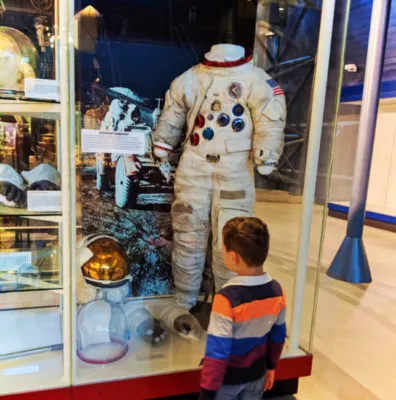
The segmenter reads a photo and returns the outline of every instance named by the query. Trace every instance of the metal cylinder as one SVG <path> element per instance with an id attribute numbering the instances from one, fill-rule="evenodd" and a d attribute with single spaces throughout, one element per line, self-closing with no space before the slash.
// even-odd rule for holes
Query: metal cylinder
<path id="1" fill-rule="evenodd" d="M 364 87 L 360 120 L 354 173 L 350 206 L 346 236 L 327 272 L 329 277 L 351 283 L 370 283 L 372 279 L 369 264 L 362 237 L 366 209 L 366 205 L 373 149 L 383 68 L 386 42 L 391 4 L 391 0 L 374 0 L 372 11 Z"/>
<path id="2" fill-rule="evenodd" d="M 384 56 L 390 11 L 391 0 L 374 0 L 372 12 L 365 78 L 357 146 L 351 198 L 348 220 L 347 237 L 362 237 L 365 215 L 368 187 L 375 133 L 382 75 L 383 70 Z"/>

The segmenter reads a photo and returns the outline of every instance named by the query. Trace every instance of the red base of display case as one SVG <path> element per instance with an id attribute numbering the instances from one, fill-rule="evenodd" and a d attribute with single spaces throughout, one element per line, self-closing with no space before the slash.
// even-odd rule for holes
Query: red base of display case
<path id="1" fill-rule="evenodd" d="M 1 400 L 85 400 L 89 399 L 104 400 L 108 400 L 116 398 L 118 400 L 142 400 L 157 399 L 163 397 L 180 395 L 194 393 L 199 391 L 200 370 L 162 375 L 108 382 L 43 391 L 1 396 Z M 277 369 L 277 380 L 280 385 L 282 381 L 294 381 L 301 377 L 310 376 L 312 367 L 312 355 L 307 355 L 291 358 L 286 358 L 281 360 Z"/>

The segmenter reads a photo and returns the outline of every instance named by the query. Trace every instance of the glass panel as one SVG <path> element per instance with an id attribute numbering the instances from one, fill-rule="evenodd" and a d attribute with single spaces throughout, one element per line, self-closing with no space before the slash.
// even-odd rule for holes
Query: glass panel
<path id="1" fill-rule="evenodd" d="M 0 347 L 0 394 L 61 386 L 63 382 L 63 350 L 62 313 L 63 277 L 61 243 L 61 182 L 59 156 L 61 147 L 59 125 L 54 118 L 60 114 L 40 114 L 40 110 L 28 110 L 34 117 L 24 115 L 21 111 L 11 107 L 6 114 L 0 114 L 0 316 L 0 332 L 2 339 Z"/>
<path id="2" fill-rule="evenodd" d="M 303 324 L 303 330 L 300 343 L 303 348 L 312 352 L 314 335 L 316 309 L 317 305 L 320 278 L 326 273 L 326 267 L 322 262 L 323 249 L 330 188 L 330 179 L 335 139 L 339 131 L 338 121 L 342 118 L 340 104 L 341 89 L 344 73 L 345 48 L 351 5 L 351 1 L 336 1 L 332 41 L 331 45 L 330 62 L 326 95 L 324 119 L 320 148 L 312 225 L 311 232 L 308 271 L 304 301 Z"/>
<path id="3" fill-rule="evenodd" d="M 259 1 L 257 18 L 252 2 L 247 2 L 245 7 L 232 7 L 230 2 L 193 2 L 136 0 L 127 2 L 119 0 L 117 4 L 100 1 L 78 3 L 75 16 L 76 44 L 77 107 L 79 119 L 77 133 L 77 256 L 76 260 L 77 292 L 76 384 L 197 369 L 204 351 L 204 341 L 188 340 L 183 336 L 194 336 L 195 330 L 175 334 L 175 318 L 172 275 L 179 280 L 177 269 L 172 270 L 171 255 L 177 239 L 173 238 L 171 212 L 175 174 L 184 145 L 184 137 L 173 147 L 168 161 L 164 162 L 154 152 L 154 142 L 166 91 L 175 77 L 199 62 L 212 43 L 224 42 L 242 43 L 250 47 L 255 42 L 254 62 L 277 80 L 286 94 L 288 110 L 285 151 L 271 174 L 255 173 L 257 193 L 256 214 L 269 224 L 272 241 L 266 268 L 284 286 L 289 302 L 288 324 L 290 328 L 301 212 L 301 207 L 313 78 L 321 12 L 321 1 L 312 1 L 301 5 L 293 1 Z M 329 85 L 337 88 L 329 93 L 328 130 L 324 130 L 324 144 L 319 175 L 325 179 L 317 183 L 323 187 L 314 212 L 313 236 L 317 244 L 312 241 L 301 345 L 305 351 L 309 349 L 311 326 L 317 293 L 316 285 L 324 204 L 327 186 L 327 174 L 337 100 L 344 37 L 333 46 L 338 52 L 335 57 L 337 66 L 331 72 Z M 206 329 L 214 280 L 210 267 L 216 255 L 208 249 L 199 302 L 190 310 Z M 197 228 L 201 220 L 197 219 L 190 227 L 188 219 L 180 229 L 187 232 Z M 194 164 L 191 185 L 198 179 L 199 166 Z M 193 214 L 188 202 L 178 205 L 187 214 Z M 213 111 L 218 112 L 219 102 L 213 102 Z M 203 133 L 197 140 L 211 139 Z M 176 326 L 180 329 L 184 327 L 182 318 Z M 147 18 L 157 23 L 146 25 Z M 161 151 L 170 150 L 167 143 Z M 237 91 L 245 88 L 235 85 Z"/>
<path id="4" fill-rule="evenodd" d="M 34 113 L 35 117 L 26 117 L 11 105 L 7 115 L 0 113 L 0 215 L 26 216 L 39 214 L 54 215 L 60 214 L 61 209 L 60 196 L 61 179 L 60 166 L 60 152 L 59 125 L 55 119 L 37 118 L 40 114 L 40 110 Z"/>
<path id="5" fill-rule="evenodd" d="M 66 109 L 60 105 L 58 57 L 67 57 L 65 50 L 61 56 L 57 50 L 59 37 L 54 28 L 59 25 L 58 0 L 11 0 L 6 2 L 0 2 L 0 165 L 0 334 L 2 339 L 0 346 L 0 395 L 48 389 L 67 385 L 65 378 L 70 368 L 62 348 L 67 347 L 68 321 L 63 319 L 65 308 L 64 289 L 70 286 L 63 278 L 69 266 L 63 263 L 65 256 L 62 246 L 63 239 L 68 232 L 63 230 L 62 189 L 68 190 L 67 182 L 62 182 L 61 175 L 62 168 L 61 154 L 68 154 L 67 143 L 62 143 L 60 135 L 66 136 L 67 132 L 60 129 L 61 112 Z M 62 34 L 67 35 L 67 29 L 62 29 Z"/>
<path id="6" fill-rule="evenodd" d="M 276 170 L 270 175 L 265 177 L 257 175 L 256 180 L 258 202 L 256 209 L 257 215 L 269 224 L 271 236 L 271 250 L 266 266 L 273 277 L 280 281 L 286 292 L 288 300 L 287 324 L 290 332 L 292 324 L 291 317 L 294 305 L 293 300 L 302 210 L 301 206 L 303 190 L 307 147 L 309 139 L 309 126 L 314 74 L 314 65 L 318 41 L 321 15 L 321 1 L 314 1 L 300 5 L 289 1 L 262 1 L 259 3 L 255 46 L 257 64 L 266 70 L 278 82 L 285 92 L 288 112 L 285 136 L 285 148 Z M 328 184 L 328 174 L 342 74 L 346 26 L 348 19 L 349 3 L 336 5 L 336 10 L 328 85 L 317 180 L 317 185 L 307 269 L 307 279 L 304 296 L 304 308 L 302 317 L 302 328 L 300 344 L 303 350 L 310 351 L 314 316 L 318 292 L 317 288 L 324 222 L 324 216 L 327 211 L 326 200 Z"/>
<path id="7" fill-rule="evenodd" d="M 56 27 L 59 25 L 57 11 L 58 0 L 11 0 L 0 4 L 1 25 L 0 30 L 0 98 L 13 100 L 17 99 L 41 101 L 59 101 L 59 80 L 57 61 L 58 45 Z"/>
<path id="8" fill-rule="evenodd" d="M 298 252 L 300 223 L 302 210 L 301 204 L 304 179 L 304 168 L 308 135 L 309 116 L 314 74 L 314 62 L 316 55 L 321 12 L 318 2 L 311 2 L 303 5 L 289 4 L 281 1 L 277 2 L 261 1 L 258 10 L 256 37 L 256 45 L 257 63 L 271 75 L 278 82 L 285 92 L 287 103 L 287 121 L 285 135 L 285 148 L 276 170 L 269 176 L 256 175 L 256 184 L 258 191 L 257 215 L 268 223 L 271 236 L 271 246 L 266 268 L 271 275 L 280 282 L 286 293 L 288 304 L 287 320 L 288 332 L 291 330 L 296 264 Z"/>
<path id="9" fill-rule="evenodd" d="M 0 270 L 0 292 L 6 292 L 40 290 L 53 290 L 61 288 L 61 264 L 59 242 L 59 223 L 57 217 L 47 217 L 17 216 L 15 217 L 1 217 L 0 240 L 2 263 Z"/>
<path id="10" fill-rule="evenodd" d="M 211 44 L 224 40 L 233 33 L 228 24 L 232 18 L 232 6 L 225 1 L 216 2 L 170 1 L 136 1 L 117 1 L 117 7 L 106 2 L 95 1 L 76 7 L 75 24 L 77 31 L 76 71 L 78 108 L 81 112 L 81 130 L 78 134 L 80 156 L 77 161 L 77 189 L 79 200 L 78 241 L 87 240 L 77 251 L 82 254 L 88 249 L 100 258 L 93 246 L 101 240 L 100 235 L 108 235 L 119 243 L 107 243 L 107 252 L 114 255 L 119 245 L 125 250 L 131 281 L 122 286 L 122 282 L 114 282 L 119 288 L 97 287 L 97 280 L 101 275 L 99 262 L 87 265 L 85 258 L 78 258 L 77 272 L 78 300 L 77 333 L 77 383 L 83 383 L 136 376 L 197 369 L 203 356 L 205 343 L 201 340 L 187 340 L 165 328 L 164 320 L 170 315 L 166 311 L 174 304 L 171 263 L 173 233 L 170 211 L 173 198 L 174 176 L 181 150 L 177 148 L 168 162 L 162 162 L 154 155 L 153 135 L 164 100 L 165 93 L 173 79 L 192 66 L 198 63 Z M 144 149 L 140 155 L 123 153 L 117 148 L 100 149 L 99 141 L 87 145 L 90 136 L 98 133 L 91 130 L 130 132 L 141 135 Z M 208 323 L 208 299 L 212 291 L 212 279 L 208 269 L 203 284 L 203 290 L 195 314 L 205 328 Z M 100 337 L 92 337 L 88 332 L 95 326 L 106 326 L 107 333 Z M 103 272 L 103 280 L 122 281 L 125 277 L 122 272 L 117 278 Z M 92 317 L 98 307 L 103 309 L 102 318 Z M 101 349 L 105 349 L 105 357 L 96 359 Z M 107 363 L 106 367 L 98 367 L 95 363 Z M 256 7 L 249 5 L 254 16 Z M 254 17 L 250 25 L 254 29 Z M 147 18 L 153 23 L 147 25 Z"/>

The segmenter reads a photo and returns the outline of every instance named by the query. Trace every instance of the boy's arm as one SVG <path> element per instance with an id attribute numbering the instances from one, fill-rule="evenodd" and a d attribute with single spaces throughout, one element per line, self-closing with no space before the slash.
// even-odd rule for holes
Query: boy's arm
<path id="1" fill-rule="evenodd" d="M 268 347 L 267 369 L 274 370 L 281 356 L 284 345 L 286 338 L 286 307 L 284 301 L 284 305 L 279 314 L 278 317 L 269 334 Z"/>
<path id="2" fill-rule="evenodd" d="M 203 366 L 201 374 L 201 385 L 200 400 L 207 400 L 214 399 L 218 390 L 222 385 L 228 365 L 232 347 L 232 332 L 233 324 L 231 303 L 226 297 L 221 294 L 217 294 L 214 299 L 208 332 L 206 352 L 203 362 Z"/>

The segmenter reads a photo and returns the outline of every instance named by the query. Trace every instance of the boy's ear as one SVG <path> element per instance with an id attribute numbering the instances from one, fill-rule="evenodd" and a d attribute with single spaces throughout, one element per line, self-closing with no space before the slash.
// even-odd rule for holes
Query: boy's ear
<path id="1" fill-rule="evenodd" d="M 232 251 L 230 252 L 231 256 L 231 259 L 234 265 L 238 265 L 240 261 L 240 257 L 239 254 L 234 251 Z"/>

